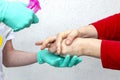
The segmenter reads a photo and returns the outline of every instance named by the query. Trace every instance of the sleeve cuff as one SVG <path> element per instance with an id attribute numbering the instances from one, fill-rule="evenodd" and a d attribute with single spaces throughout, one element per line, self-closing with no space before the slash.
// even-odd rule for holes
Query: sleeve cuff
<path id="1" fill-rule="evenodd" d="M 103 67 L 106 68 L 120 70 L 120 42 L 116 41 L 114 41 L 102 40 L 101 49 L 101 59 Z"/>

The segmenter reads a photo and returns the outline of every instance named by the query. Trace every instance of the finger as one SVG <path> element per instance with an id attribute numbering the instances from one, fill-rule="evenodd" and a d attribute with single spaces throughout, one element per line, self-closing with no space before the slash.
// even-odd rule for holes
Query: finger
<path id="1" fill-rule="evenodd" d="M 74 66 L 74 64 L 78 61 L 78 57 L 77 56 L 73 56 L 71 60 L 70 61 L 70 62 L 68 66 L 70 67 Z"/>
<path id="2" fill-rule="evenodd" d="M 43 41 L 39 41 L 35 43 L 36 46 L 39 46 L 43 44 Z M 53 43 L 50 43 L 46 46 L 46 48 L 50 48 L 51 47 L 51 44 L 53 44 Z M 53 45 L 52 45 L 53 46 Z"/>
<path id="3" fill-rule="evenodd" d="M 70 55 L 66 55 L 65 60 L 64 58 L 63 63 L 59 66 L 64 67 L 68 67 L 68 66 L 70 59 Z"/>
<path id="4" fill-rule="evenodd" d="M 70 45 L 73 41 L 79 34 L 80 33 L 76 30 L 73 30 L 68 36 L 66 40 L 66 45 Z"/>
<path id="5" fill-rule="evenodd" d="M 71 31 L 67 31 L 65 32 L 59 33 L 57 36 L 56 41 L 57 49 L 57 53 L 60 54 L 62 49 L 62 44 L 61 46 L 63 39 L 65 39 L 70 32 Z"/>
<path id="6" fill-rule="evenodd" d="M 82 62 L 82 58 L 78 57 L 76 63 L 73 65 L 76 65 L 81 62 Z"/>
<path id="7" fill-rule="evenodd" d="M 43 41 L 38 41 L 34 44 L 37 46 L 44 44 L 43 43 Z"/>
<path id="8" fill-rule="evenodd" d="M 38 41 L 34 44 L 37 46 L 39 46 L 43 44 L 43 41 Z M 42 48 L 41 50 L 43 50 Z M 47 47 L 48 49 L 48 46 Z"/>
<path id="9" fill-rule="evenodd" d="M 56 51 L 57 48 L 56 45 L 52 44 L 53 45 L 49 45 L 51 46 L 47 49 L 52 53 L 56 53 L 57 49 Z"/>
<path id="10" fill-rule="evenodd" d="M 45 40 L 42 45 L 41 49 L 42 49 L 46 48 L 48 44 L 54 42 L 56 39 L 56 37 L 52 36 L 54 37 L 50 37 Z"/>
<path id="11" fill-rule="evenodd" d="M 46 48 L 50 48 L 50 44 L 49 44 L 44 48 L 40 50 L 42 50 Z"/>

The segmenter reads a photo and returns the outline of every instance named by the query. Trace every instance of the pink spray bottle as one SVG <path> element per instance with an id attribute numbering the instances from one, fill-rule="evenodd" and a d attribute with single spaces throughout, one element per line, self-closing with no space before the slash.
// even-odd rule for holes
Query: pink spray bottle
<path id="1" fill-rule="evenodd" d="M 39 11 L 37 10 L 41 10 L 40 2 L 37 0 L 30 0 L 29 3 L 29 5 L 27 7 L 35 12 L 35 13 Z"/>

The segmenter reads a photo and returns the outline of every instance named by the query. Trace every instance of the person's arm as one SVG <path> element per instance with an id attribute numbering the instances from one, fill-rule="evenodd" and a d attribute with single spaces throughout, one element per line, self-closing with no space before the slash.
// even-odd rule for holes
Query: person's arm
<path id="1" fill-rule="evenodd" d="M 71 45 L 67 46 L 65 43 L 65 38 L 63 41 L 61 45 L 62 45 L 62 50 L 60 54 L 61 56 L 61 54 L 64 55 L 70 54 L 71 56 L 75 55 L 80 56 L 89 56 L 93 57 L 100 58 L 100 52 L 101 44 L 102 40 L 90 38 L 76 38 L 72 43 Z M 54 43 L 52 43 L 49 47 L 49 51 L 55 53 L 57 50 L 57 45 L 55 41 Z"/>
<path id="2" fill-rule="evenodd" d="M 65 44 L 65 40 L 63 40 L 62 45 L 62 50 L 61 54 L 65 55 L 67 54 L 81 56 L 89 56 L 97 58 L 100 58 L 102 62 L 102 64 L 104 68 L 115 69 L 120 70 L 120 60 L 119 62 L 120 58 L 120 42 L 118 41 L 103 40 L 90 38 L 76 38 L 72 43 L 72 44 L 68 46 L 66 45 Z M 57 47 L 55 41 L 49 48 L 49 49 L 51 52 L 55 52 L 57 51 Z"/>
<path id="3" fill-rule="evenodd" d="M 87 43 L 85 47 L 83 49 L 84 52 L 83 52 L 85 56 L 89 56 L 96 57 L 100 58 L 102 63 L 102 66 L 105 68 L 111 69 L 120 70 L 120 42 L 118 41 L 106 40 L 92 39 L 91 38 L 91 42 L 89 39 L 86 43 Z"/>
<path id="4" fill-rule="evenodd" d="M 67 52 L 72 51 L 74 51 L 71 53 L 75 53 L 74 52 L 80 55 L 81 54 L 85 56 L 88 56 L 100 58 L 103 66 L 104 68 L 113 69 L 120 70 L 120 43 L 119 41 L 105 40 L 96 39 L 84 38 L 86 39 L 82 38 L 84 39 L 80 39 L 76 40 L 76 38 L 73 42 L 73 44 L 69 45 L 73 47 L 70 49 L 69 46 L 64 45 L 62 48 L 63 51 L 66 51 L 62 53 L 64 53 L 68 50 L 70 50 Z M 75 41 L 77 42 L 74 42 Z M 75 46 L 72 46 L 73 45 Z M 68 49 L 67 48 L 68 46 Z"/>
<path id="5" fill-rule="evenodd" d="M 10 40 L 8 40 L 3 50 L 3 64 L 7 67 L 11 67 L 22 66 L 32 64 L 36 62 L 37 62 L 36 53 L 31 53 L 20 51 L 14 49 L 12 45 L 12 41 Z"/>
<path id="6" fill-rule="evenodd" d="M 75 40 L 73 39 L 80 38 L 98 38 L 97 31 L 93 25 L 88 25 L 77 29 L 62 31 L 64 32 L 59 32 L 57 36 L 53 36 L 49 37 L 46 39 L 45 40 L 36 42 L 36 45 L 39 45 L 37 46 L 41 45 L 41 49 L 44 49 L 50 45 L 51 43 L 55 42 L 58 44 L 56 44 L 58 49 L 57 50 L 57 54 L 60 54 L 62 49 L 61 46 L 62 41 L 65 39 L 66 39 L 65 42 L 67 45 L 73 44 L 71 43 Z"/>
<path id="7" fill-rule="evenodd" d="M 3 53 L 3 64 L 7 67 L 12 67 L 23 66 L 31 64 L 38 62 L 40 64 L 47 63 L 52 66 L 57 67 L 71 67 L 76 65 L 82 61 L 81 58 L 80 58 L 76 56 L 70 57 L 70 55 L 64 57 L 56 55 L 52 53 L 51 53 L 47 50 L 41 50 L 37 53 L 32 53 L 20 51 L 14 49 L 12 45 L 12 41 L 10 40 L 8 40 L 4 48 Z"/>
<path id="8" fill-rule="evenodd" d="M 102 39 L 113 40 L 120 40 L 120 13 L 113 15 L 98 21 L 91 24 L 96 28 L 98 34 L 98 38 Z"/>

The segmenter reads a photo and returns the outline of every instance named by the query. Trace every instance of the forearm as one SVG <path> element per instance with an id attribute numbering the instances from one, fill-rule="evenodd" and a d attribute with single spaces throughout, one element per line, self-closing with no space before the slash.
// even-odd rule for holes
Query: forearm
<path id="1" fill-rule="evenodd" d="M 80 33 L 80 37 L 85 38 L 98 38 L 98 36 L 97 31 L 93 25 L 89 25 L 82 27 L 78 29 Z"/>
<path id="2" fill-rule="evenodd" d="M 100 58 L 100 52 L 101 44 L 101 40 L 97 39 L 89 38 L 76 38 L 70 46 L 65 45 L 65 39 L 62 43 L 62 54 L 68 54 L 69 53 L 71 55 L 84 56 L 88 56 Z M 54 50 L 54 47 L 53 48 Z"/>
<path id="3" fill-rule="evenodd" d="M 95 58 L 100 58 L 103 66 L 105 68 L 115 69 L 120 70 L 120 43 L 119 41 L 105 40 L 93 39 L 87 38 L 81 43 L 84 43 L 84 45 L 78 45 L 81 46 L 82 46 L 82 51 L 79 51 L 80 49 L 81 48 L 77 46 L 78 50 L 78 52 L 77 50 L 78 54 L 79 56 L 82 52 L 82 55 L 86 56 L 97 57 Z"/>
<path id="4" fill-rule="evenodd" d="M 24 66 L 27 65 L 32 64 L 36 62 L 37 62 L 36 53 L 30 53 L 16 50 L 12 50 L 14 51 L 10 51 L 8 54 L 7 52 L 5 56 L 3 56 L 4 58 L 3 62 L 5 66 L 10 67 Z"/>

